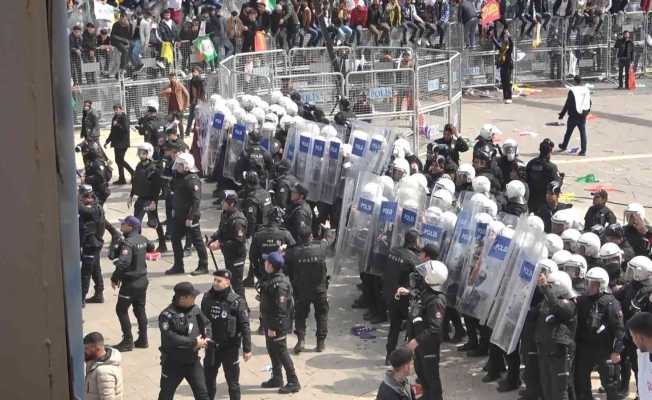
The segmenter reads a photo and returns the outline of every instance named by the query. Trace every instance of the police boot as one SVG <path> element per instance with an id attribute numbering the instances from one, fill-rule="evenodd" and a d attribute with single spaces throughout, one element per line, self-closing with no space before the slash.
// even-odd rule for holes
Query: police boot
<path id="1" fill-rule="evenodd" d="M 504 378 L 506 379 L 501 379 L 498 383 L 497 391 L 500 392 L 507 392 L 511 391 L 516 390 L 520 387 L 520 383 L 517 379 L 517 381 L 514 381 L 514 379 L 509 379 L 509 377 Z"/>
<path id="2" fill-rule="evenodd" d="M 315 352 L 323 352 L 325 348 L 325 338 L 317 338 L 317 344 L 315 350 Z"/>
<path id="3" fill-rule="evenodd" d="M 104 303 L 103 293 L 101 292 L 96 292 L 93 296 L 85 300 L 86 304 L 87 303 L 99 304 Z"/>
<path id="4" fill-rule="evenodd" d="M 139 335 L 138 339 L 134 342 L 134 347 L 137 348 L 145 349 L 149 347 L 148 344 L 148 340 L 147 336 L 143 336 Z"/>
<path id="5" fill-rule="evenodd" d="M 478 345 L 477 341 L 476 341 L 469 339 L 469 341 L 456 349 L 461 352 L 467 351 L 471 351 L 477 349 Z"/>
<path id="6" fill-rule="evenodd" d="M 184 245 L 183 253 L 183 257 L 190 257 L 192 254 L 192 245 L 190 241 L 187 241 L 185 247 Z"/>
<path id="7" fill-rule="evenodd" d="M 184 268 L 176 265 L 173 265 L 171 268 L 165 271 L 165 275 L 182 274 L 184 274 Z"/>
<path id="8" fill-rule="evenodd" d="M 266 381 L 261 384 L 261 388 L 279 388 L 283 387 L 283 381 L 282 377 L 276 377 L 272 376 L 272 378 L 267 381 Z"/>
<path id="9" fill-rule="evenodd" d="M 297 333 L 297 343 L 294 348 L 293 350 L 294 354 L 300 354 L 303 350 L 304 352 L 305 338 L 305 334 L 303 333 Z"/>
<path id="10" fill-rule="evenodd" d="M 123 336 L 123 340 L 115 346 L 113 346 L 114 348 L 120 352 L 128 352 L 133 350 L 134 346 L 133 338 L 129 337 Z"/>
<path id="11" fill-rule="evenodd" d="M 299 383 L 297 382 L 288 382 L 285 386 L 281 387 L 278 392 L 280 394 L 288 394 L 295 393 L 299 392 L 301 388 Z"/>
<path id="12" fill-rule="evenodd" d="M 191 273 L 192 276 L 196 276 L 201 275 L 208 274 L 208 268 L 206 267 L 199 266 L 197 269 L 192 272 Z"/>
<path id="13" fill-rule="evenodd" d="M 466 331 L 462 328 L 458 330 L 458 328 L 455 329 L 455 335 L 449 340 L 453 343 L 458 343 L 462 341 L 462 340 L 466 335 Z"/>

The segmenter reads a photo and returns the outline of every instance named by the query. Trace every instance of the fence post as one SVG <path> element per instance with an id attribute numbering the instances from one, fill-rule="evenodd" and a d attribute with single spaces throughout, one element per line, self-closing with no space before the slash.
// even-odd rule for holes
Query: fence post
<path id="1" fill-rule="evenodd" d="M 607 23 L 608 21 L 607 28 L 607 64 L 606 81 L 610 81 L 611 79 L 612 59 L 611 61 L 612 45 L 612 18 L 611 14 L 608 14 Z"/>

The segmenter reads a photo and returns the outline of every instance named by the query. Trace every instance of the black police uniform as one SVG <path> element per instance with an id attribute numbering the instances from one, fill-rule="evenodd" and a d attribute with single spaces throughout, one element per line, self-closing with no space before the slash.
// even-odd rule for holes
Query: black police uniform
<path id="1" fill-rule="evenodd" d="M 143 136 L 145 141 L 151 143 L 155 150 L 159 149 L 160 145 L 159 139 L 164 138 L 165 134 L 165 120 L 157 115 L 159 114 L 152 114 L 148 113 L 139 119 L 137 129 L 139 134 Z"/>
<path id="2" fill-rule="evenodd" d="M 107 166 L 105 161 L 95 152 L 88 152 L 89 160 L 85 167 L 84 182 L 92 187 L 101 206 L 105 202 L 110 195 L 109 182 L 107 179 Z"/>
<path id="3" fill-rule="evenodd" d="M 439 372 L 440 352 L 440 347 L 442 339 L 442 328 L 446 307 L 446 296 L 442 293 L 427 287 L 420 291 L 418 299 L 412 299 L 409 314 L 409 337 L 416 340 L 418 345 L 415 350 L 415 369 L 423 389 L 423 400 L 442 400 L 442 386 Z"/>
<path id="4" fill-rule="evenodd" d="M 120 242 L 117 253 L 118 258 L 114 260 L 115 270 L 111 277 L 111 281 L 116 284 L 121 283 L 116 309 L 116 313 L 120 322 L 123 338 L 128 341 L 132 340 L 131 325 L 128 313 L 129 306 L 133 306 L 133 311 L 138 323 L 139 335 L 139 341 L 147 342 L 147 317 L 145 312 L 146 298 L 146 293 L 148 285 L 146 258 L 147 251 L 152 249 L 147 239 L 134 230 L 130 233 Z"/>
<path id="5" fill-rule="evenodd" d="M 271 197 L 268 191 L 264 189 L 259 185 L 251 186 L 247 185 L 247 187 L 238 195 L 241 200 L 241 208 L 248 222 L 247 227 L 247 238 L 251 238 L 258 228 L 268 222 L 267 216 L 272 205 Z"/>
<path id="6" fill-rule="evenodd" d="M 316 334 L 318 341 L 322 341 L 326 338 L 328 330 L 327 326 L 328 320 L 329 305 L 327 297 L 328 281 L 326 262 L 328 243 L 322 240 L 315 240 L 308 243 L 297 245 L 288 249 L 285 258 L 287 273 L 292 284 L 295 301 L 295 332 L 299 338 L 305 337 L 306 325 L 306 320 L 309 314 L 311 303 L 314 308 L 316 324 Z"/>
<path id="7" fill-rule="evenodd" d="M 620 353 L 624 350 L 623 339 L 625 332 L 621 305 L 611 293 L 601 293 L 594 296 L 583 295 L 578 300 L 577 307 L 578 323 L 576 341 L 577 348 L 575 368 L 575 389 L 578 400 L 592 400 L 590 374 L 592 369 L 597 365 L 602 385 L 606 392 L 608 400 L 620 398 L 618 393 L 620 382 L 620 374 L 618 366 L 609 363 L 610 353 Z"/>
<path id="8" fill-rule="evenodd" d="M 598 206 L 592 205 L 587 211 L 585 215 L 585 225 L 584 227 L 585 231 L 590 232 L 592 227 L 596 225 L 605 226 L 616 223 L 617 221 L 616 217 L 612 211 L 606 206 Z"/>
<path id="9" fill-rule="evenodd" d="M 249 251 L 249 258 L 250 266 L 255 276 L 260 282 L 264 277 L 264 261 L 261 256 L 276 251 L 283 245 L 290 247 L 295 245 L 296 242 L 288 230 L 273 221 L 272 223 L 265 225 L 255 232 L 252 238 L 251 245 Z"/>
<path id="10" fill-rule="evenodd" d="M 395 247 L 390 250 L 387 267 L 383 272 L 383 292 L 384 298 L 389 310 L 390 322 L 390 327 L 387 340 L 386 351 L 388 356 L 395 349 L 397 345 L 402 323 L 408 316 L 408 309 L 409 301 L 407 297 L 403 296 L 398 301 L 393 297 L 399 287 L 408 287 L 409 283 L 409 274 L 414 271 L 415 266 L 419 263 L 418 253 L 418 249 L 405 247 Z"/>
<path id="11" fill-rule="evenodd" d="M 502 206 L 502 211 L 507 214 L 513 215 L 518 217 L 522 215 L 522 214 L 526 214 L 528 213 L 528 209 L 527 204 L 521 204 L 514 201 L 508 201 Z"/>
<path id="12" fill-rule="evenodd" d="M 469 147 L 465 139 L 461 137 L 458 137 L 457 140 L 448 142 L 443 138 L 436 139 L 434 142 L 435 145 L 443 145 L 448 147 L 450 156 L 453 161 L 458 165 L 460 164 L 460 153 L 468 151 Z"/>
<path id="13" fill-rule="evenodd" d="M 223 211 L 218 231 L 213 234 L 211 239 L 220 241 L 221 249 L 223 254 L 226 268 L 232 273 L 231 283 L 233 290 L 245 300 L 245 290 L 242 284 L 244 271 L 244 266 L 247 254 L 246 249 L 246 242 L 247 220 L 242 212 L 238 208 L 234 208 L 228 211 Z"/>
<path id="14" fill-rule="evenodd" d="M 261 298 L 260 310 L 265 331 L 266 347 L 272 363 L 272 381 L 282 387 L 282 369 L 285 369 L 288 384 L 299 384 L 292 360 L 287 349 L 287 335 L 292 329 L 292 322 L 294 309 L 292 288 L 290 280 L 280 271 L 270 275 L 268 279 L 263 281 L 260 294 Z M 270 329 L 276 333 L 274 337 L 269 336 Z"/>
<path id="15" fill-rule="evenodd" d="M 521 335 L 521 342 L 520 347 L 524 361 L 525 368 L 523 374 L 523 380 L 525 384 L 525 399 L 539 399 L 542 395 L 536 337 L 536 327 L 540 311 L 540 307 L 544 299 L 544 296 L 540 286 L 535 287 L 535 288 L 528 312 L 526 317 Z"/>
<path id="16" fill-rule="evenodd" d="M 138 163 L 132 177 L 132 188 L 129 196 L 137 196 L 134 206 L 134 216 L 142 222 L 146 212 L 148 219 L 148 225 L 155 228 L 157 233 L 160 249 L 165 250 L 166 246 L 163 228 L 158 219 L 157 204 L 161 190 L 162 183 L 160 165 L 152 160 L 145 160 Z"/>
<path id="17" fill-rule="evenodd" d="M 274 179 L 272 183 L 272 190 L 274 191 L 273 202 L 274 205 L 283 208 L 284 210 L 288 208 L 291 204 L 290 198 L 291 192 L 292 187 L 298 182 L 297 178 L 293 175 L 288 173 L 283 173 Z"/>
<path id="18" fill-rule="evenodd" d="M 560 180 L 558 170 L 556 165 L 544 157 L 540 156 L 529 161 L 526 166 L 526 182 L 528 182 L 529 192 L 528 206 L 530 210 L 537 210 L 546 204 L 546 194 L 548 185 L 551 181 Z"/>
<path id="19" fill-rule="evenodd" d="M 624 225 L 624 232 L 625 240 L 630 244 L 633 249 L 636 256 L 641 255 L 645 256 L 649 256 L 651 251 L 650 248 L 650 243 L 646 236 L 642 234 L 632 225 Z M 649 227 L 648 230 L 649 233 Z"/>
<path id="20" fill-rule="evenodd" d="M 106 224 L 104 212 L 101 205 L 96 202 L 87 206 L 80 203 L 78 208 L 79 222 L 79 233 L 81 253 L 81 275 L 82 301 L 84 301 L 89 290 L 91 277 L 95 286 L 95 293 L 98 297 L 102 295 L 104 287 L 100 263 L 100 254 L 103 244 L 103 237 L 105 224 Z"/>
<path id="21" fill-rule="evenodd" d="M 184 265 L 183 260 L 183 248 L 181 240 L 186 234 L 192 243 L 197 251 L 198 259 L 198 269 L 208 269 L 208 264 L 207 251 L 201 235 L 200 220 L 201 182 L 197 174 L 193 173 L 177 173 L 173 178 L 171 184 L 173 195 L 172 201 L 173 205 L 173 219 L 174 229 L 172 233 L 172 243 L 174 254 L 174 266 L 179 272 L 183 272 Z M 186 220 L 191 220 L 191 226 L 186 227 Z"/>
<path id="22" fill-rule="evenodd" d="M 540 384 L 543 400 L 563 400 L 568 399 L 568 390 L 570 386 L 572 361 L 575 353 L 575 338 L 577 326 L 576 303 L 572 300 L 560 298 L 553 287 L 539 287 L 545 298 L 541 305 L 536 324 L 536 339 L 539 371 L 540 375 Z"/>
<path id="23" fill-rule="evenodd" d="M 234 176 L 237 181 L 241 181 L 243 178 L 243 172 L 249 171 L 253 171 L 257 172 L 261 182 L 265 183 L 268 177 L 268 172 L 273 170 L 273 160 L 271 156 L 257 141 L 249 145 L 240 155 L 236 163 L 234 170 Z"/>
<path id="24" fill-rule="evenodd" d="M 172 303 L 159 316 L 159 327 L 161 334 L 161 374 L 159 400 L 173 400 L 176 389 L 184 378 L 188 381 L 193 393 L 194 398 L 198 400 L 209 400 L 204 373 L 201 365 L 196 347 L 196 338 L 200 336 L 211 337 L 210 321 L 203 315 L 199 307 L 195 305 L 189 308 L 182 308 Z"/>
<path id="25" fill-rule="evenodd" d="M 541 218 L 544 223 L 544 231 L 547 233 L 551 233 L 552 229 L 552 218 L 557 211 L 565 209 L 572 208 L 573 204 L 559 203 L 558 202 L 557 207 L 554 208 L 550 207 L 547 201 L 545 201 L 540 208 L 535 211 L 536 215 Z"/>
<path id="26" fill-rule="evenodd" d="M 512 180 L 517 179 L 525 181 L 526 177 L 525 168 L 525 163 L 521 159 L 517 158 L 511 161 L 510 161 L 504 156 L 496 160 L 496 164 L 501 171 L 501 188 L 504 190 L 507 184 Z"/>
<path id="27" fill-rule="evenodd" d="M 312 211 L 309 205 L 305 200 L 291 205 L 286 214 L 285 220 L 287 229 L 290 231 L 297 244 L 303 243 L 300 233 L 307 228 L 312 230 Z"/>
<path id="28" fill-rule="evenodd" d="M 251 353 L 251 338 L 247 305 L 230 287 L 222 291 L 217 291 L 213 288 L 206 292 L 201 303 L 202 312 L 211 322 L 212 342 L 208 344 L 204 361 L 204 369 L 209 399 L 214 400 L 216 393 L 216 379 L 220 366 L 222 366 L 228 387 L 230 400 L 239 400 L 241 396 L 239 380 L 240 371 L 239 362 L 239 349 L 241 345 L 244 353 Z"/>

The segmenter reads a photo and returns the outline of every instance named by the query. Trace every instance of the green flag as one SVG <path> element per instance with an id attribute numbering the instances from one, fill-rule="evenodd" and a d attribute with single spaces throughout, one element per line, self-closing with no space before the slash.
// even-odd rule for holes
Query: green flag
<path id="1" fill-rule="evenodd" d="M 591 183 L 598 183 L 599 181 L 599 179 L 593 174 L 587 174 L 587 175 L 576 178 L 575 182 L 588 184 Z"/>
<path id="2" fill-rule="evenodd" d="M 217 56 L 215 49 L 211 40 L 209 36 L 201 36 L 194 40 L 193 43 L 194 46 L 204 59 L 205 62 L 211 62 L 218 57 Z"/>

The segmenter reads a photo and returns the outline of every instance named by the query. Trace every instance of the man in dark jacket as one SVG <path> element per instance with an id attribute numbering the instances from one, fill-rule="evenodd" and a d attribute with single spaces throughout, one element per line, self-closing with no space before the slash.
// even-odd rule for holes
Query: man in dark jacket
<path id="1" fill-rule="evenodd" d="M 114 114 L 112 121 L 110 133 L 104 144 L 105 149 L 110 144 L 114 149 L 115 161 L 117 165 L 119 175 L 119 179 L 113 183 L 116 185 L 122 185 L 126 184 L 124 173 L 125 168 L 133 178 L 134 171 L 124 159 L 127 150 L 130 146 L 130 131 L 129 120 L 122 105 L 117 104 L 113 106 Z"/>
<path id="2" fill-rule="evenodd" d="M 95 53 L 97 46 L 97 35 L 95 26 L 92 22 L 87 23 L 84 31 L 82 34 L 82 52 L 81 57 L 84 62 L 96 62 Z M 85 73 L 87 83 L 95 83 L 95 73 Z"/>
<path id="3" fill-rule="evenodd" d="M 302 243 L 299 233 L 306 227 L 312 227 L 312 211 L 306 199 L 308 193 L 308 189 L 304 187 L 301 183 L 297 183 L 292 189 L 290 200 L 291 204 L 288 208 L 285 219 L 286 223 L 286 227 L 290 232 L 298 245 Z"/>
<path id="4" fill-rule="evenodd" d="M 458 22 L 462 24 L 464 28 L 464 43 L 466 48 L 470 48 L 474 47 L 476 34 L 478 25 L 478 13 L 473 4 L 470 0 L 458 0 Z"/>
<path id="5" fill-rule="evenodd" d="M 463 137 L 457 135 L 457 131 L 455 127 L 451 124 L 447 124 L 444 126 L 443 137 L 435 140 L 434 143 L 436 145 L 446 145 L 449 149 L 449 154 L 451 159 L 458 165 L 460 164 L 460 153 L 468 151 L 469 147 L 466 141 Z"/>
<path id="6" fill-rule="evenodd" d="M 97 113 L 92 106 L 93 102 L 89 100 L 85 100 L 83 105 L 82 116 L 82 120 L 80 136 L 82 139 L 86 139 L 88 141 L 98 141 L 100 136 L 99 125 L 99 117 Z"/>
<path id="7" fill-rule="evenodd" d="M 81 68 L 82 46 L 82 32 L 81 27 L 76 25 L 73 28 L 69 36 L 69 45 L 71 64 L 71 73 L 73 80 L 74 85 L 81 85 Z"/>
<path id="8" fill-rule="evenodd" d="M 618 67 L 618 74 L 619 84 L 618 89 L 623 89 L 623 75 L 625 78 L 625 88 L 629 90 L 629 74 L 630 66 L 634 57 L 634 44 L 631 39 L 631 35 L 629 31 L 623 31 L 623 37 L 618 39 L 615 44 L 615 48 L 617 49 Z"/>
<path id="9" fill-rule="evenodd" d="M 79 189 L 79 204 L 78 208 L 79 228 L 79 240 L 81 251 L 81 274 L 82 304 L 87 303 L 104 303 L 103 292 L 104 288 L 100 263 L 100 254 L 103 244 L 103 240 L 104 228 L 106 223 L 103 209 L 97 200 L 90 185 L 81 185 Z M 86 300 L 86 296 L 89 290 L 91 277 L 95 285 L 95 295 Z"/>
<path id="10" fill-rule="evenodd" d="M 540 144 L 539 149 L 540 153 L 538 157 L 529 161 L 526 166 L 526 181 L 528 184 L 529 190 L 528 209 L 534 211 L 539 210 L 545 203 L 548 186 L 551 181 L 559 181 L 560 177 L 556 165 L 550 161 L 551 154 L 554 147 L 554 143 L 550 139 L 546 138 Z"/>
<path id="11" fill-rule="evenodd" d="M 574 81 L 574 86 L 569 89 L 566 101 L 559 115 L 560 121 L 568 113 L 567 129 L 563 141 L 559 146 L 560 150 L 565 151 L 576 126 L 579 130 L 580 134 L 580 141 L 581 147 L 578 156 L 585 156 L 587 149 L 586 118 L 590 112 L 592 103 L 590 91 L 588 87 L 582 85 L 582 80 L 580 76 L 575 76 Z"/>
<path id="12" fill-rule="evenodd" d="M 393 369 L 387 371 L 377 393 L 376 400 L 415 400 L 416 396 L 409 383 L 408 378 L 412 373 L 411 368 L 412 370 L 413 351 L 405 347 L 394 350 L 390 355 L 389 360 Z"/>
<path id="13" fill-rule="evenodd" d="M 605 227 L 609 225 L 617 222 L 616 216 L 614 214 L 607 206 L 608 196 L 608 192 L 603 189 L 592 194 L 593 198 L 593 204 L 587 211 L 585 215 L 585 222 L 584 229 L 586 232 L 590 232 L 593 226 L 598 225 Z"/>

